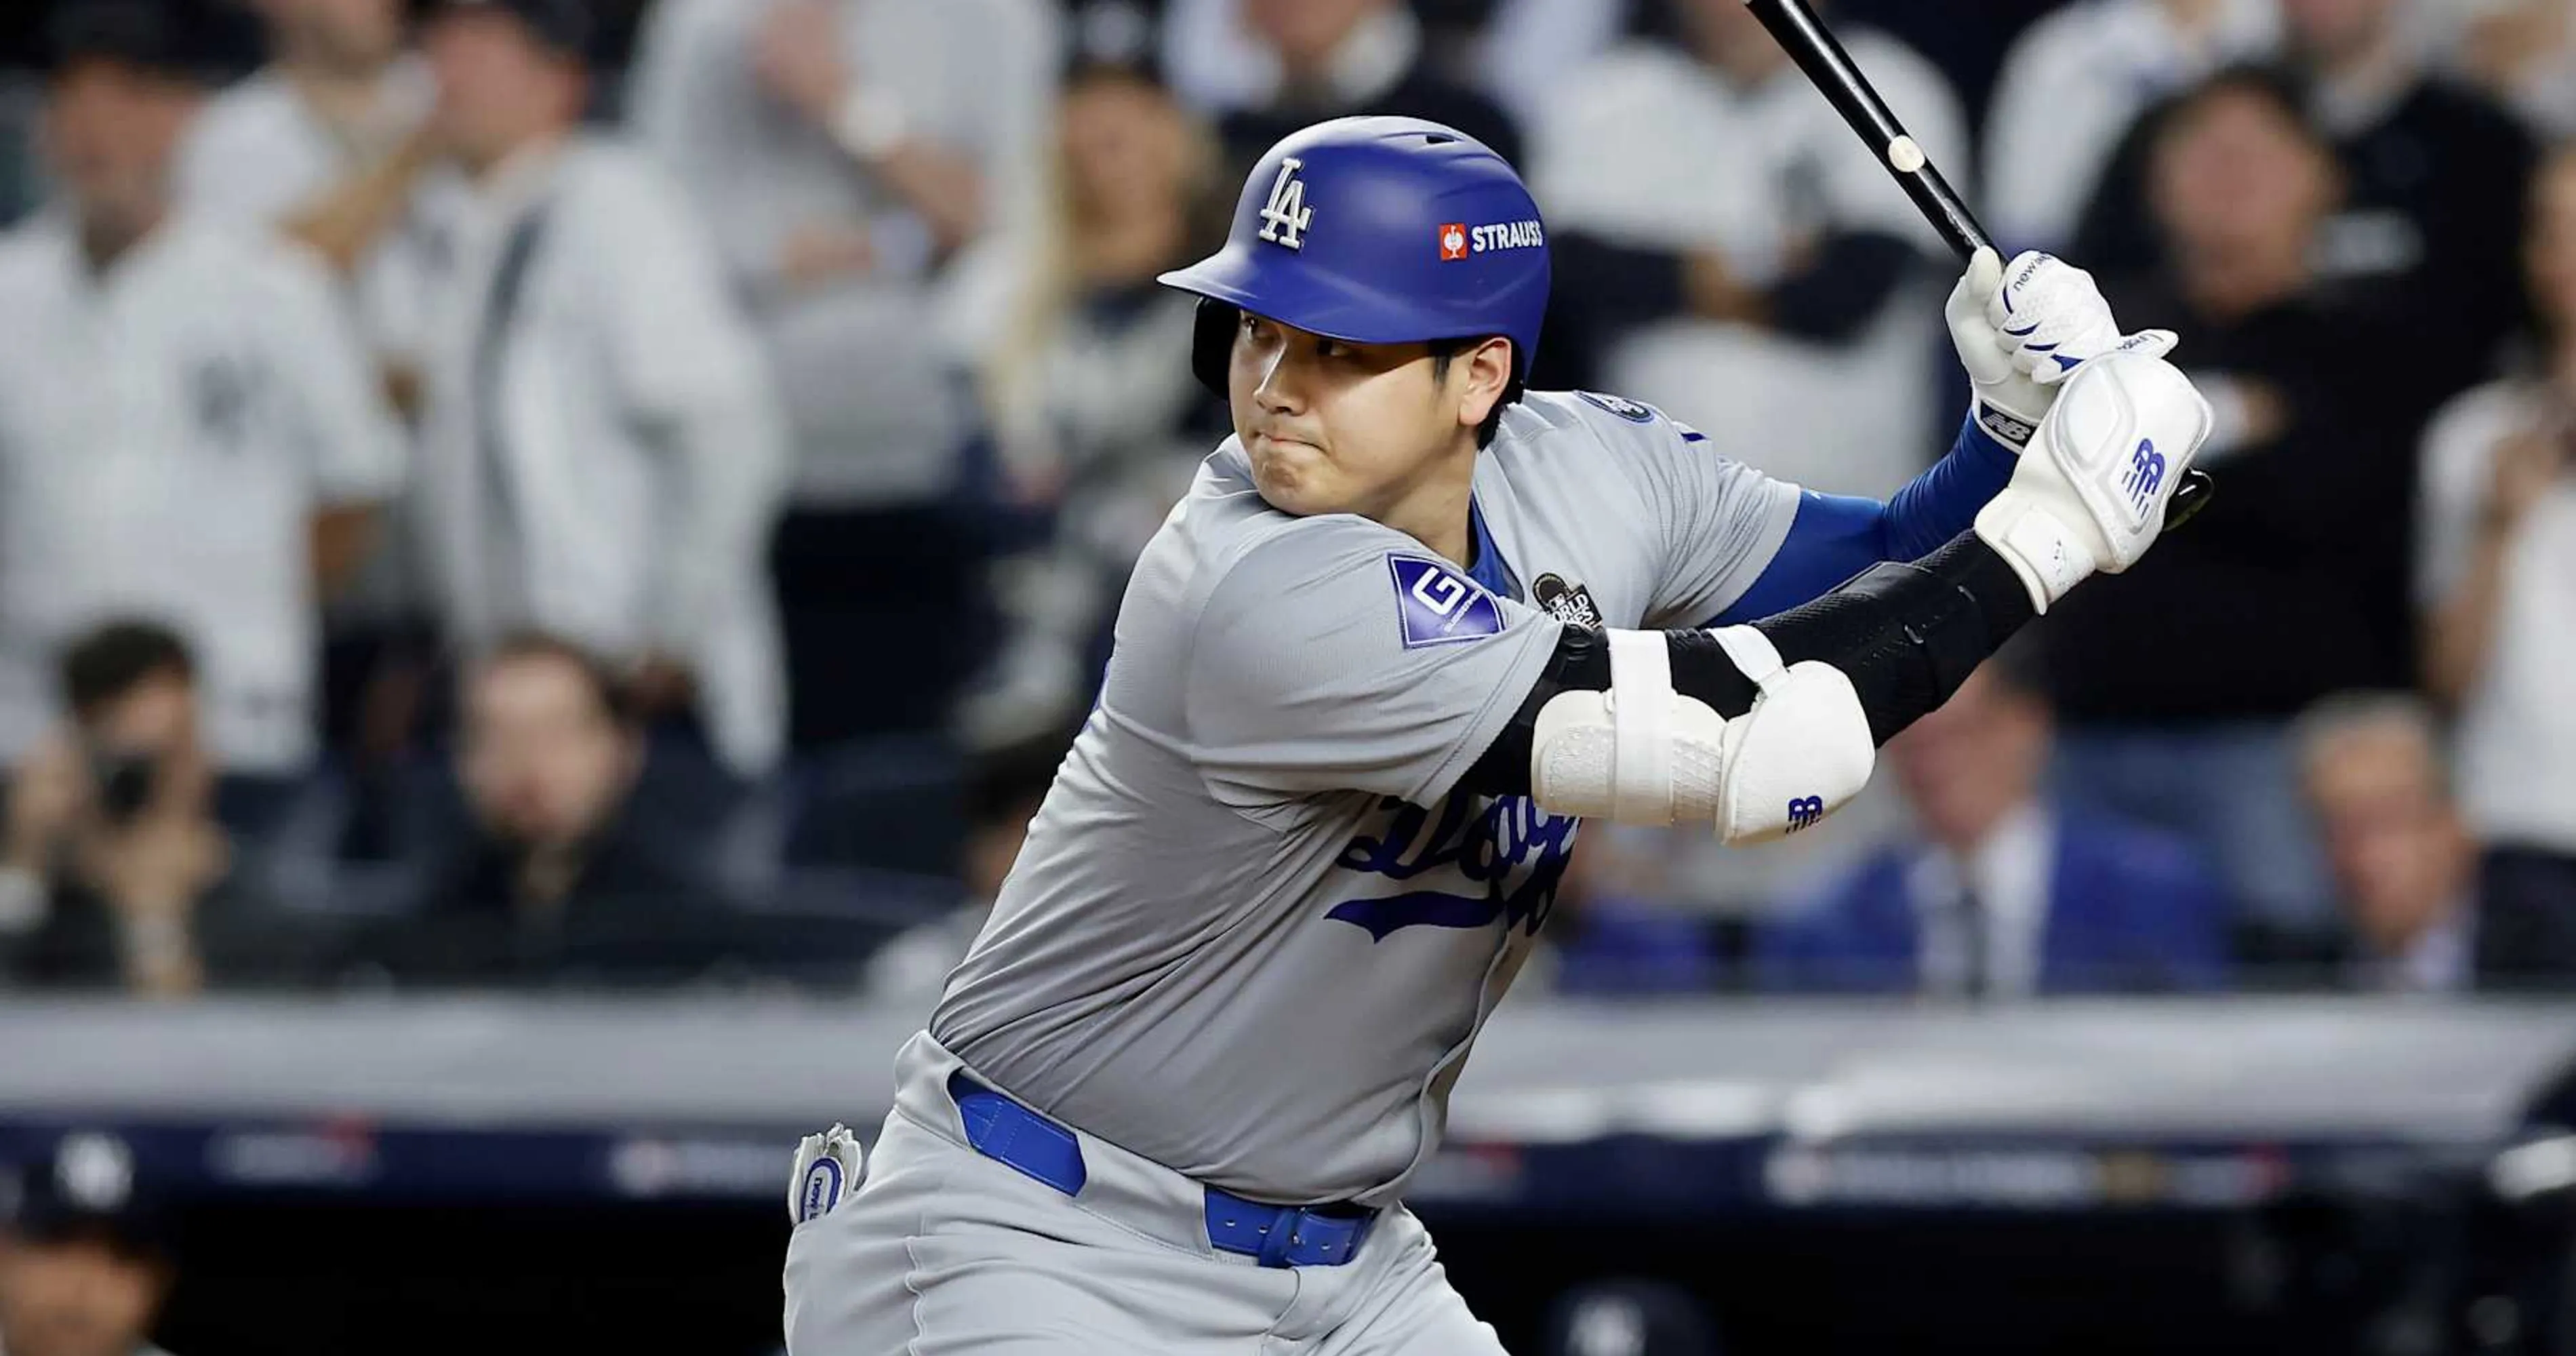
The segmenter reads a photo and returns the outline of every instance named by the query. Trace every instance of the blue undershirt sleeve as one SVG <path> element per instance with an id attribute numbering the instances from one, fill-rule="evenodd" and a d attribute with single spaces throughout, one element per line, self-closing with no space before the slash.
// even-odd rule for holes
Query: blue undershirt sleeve
<path id="1" fill-rule="evenodd" d="M 1880 562 L 1923 557 L 1971 527 L 1978 512 L 2010 479 L 2018 456 L 1971 418 L 1966 420 L 1948 455 L 1884 503 L 1860 497 L 1804 493 L 1788 534 L 1752 588 L 1707 625 L 1736 625 L 1783 613 L 1815 600 Z"/>

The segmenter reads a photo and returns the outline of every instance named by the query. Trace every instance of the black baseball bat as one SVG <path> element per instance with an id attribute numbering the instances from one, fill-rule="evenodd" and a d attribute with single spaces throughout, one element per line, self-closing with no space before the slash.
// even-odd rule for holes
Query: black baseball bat
<path id="1" fill-rule="evenodd" d="M 1873 85 L 1804 0 L 1744 0 L 1750 10 L 1855 132 L 1879 155 L 1882 164 L 1962 262 L 1994 242 L 1934 164 L 1893 115 Z M 2166 511 L 2166 529 L 2179 527 L 2206 507 L 2215 485 L 2205 472 L 2192 470 L 2177 487 Z"/>

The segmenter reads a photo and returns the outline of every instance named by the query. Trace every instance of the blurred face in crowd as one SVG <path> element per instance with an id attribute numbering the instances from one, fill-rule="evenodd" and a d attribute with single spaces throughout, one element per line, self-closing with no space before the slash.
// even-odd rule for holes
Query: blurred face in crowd
<path id="1" fill-rule="evenodd" d="M 1390 0 L 1242 0 L 1245 26 L 1272 46 L 1291 71 L 1312 71 L 1322 67 L 1363 20 L 1387 6 Z"/>
<path id="2" fill-rule="evenodd" d="M 423 44 L 440 89 L 435 123 L 446 144 L 474 171 L 488 170 L 522 147 L 560 134 L 578 122 L 586 94 L 586 80 L 578 62 L 546 46 L 517 19 L 502 13 L 469 10 L 444 14 L 427 29 Z"/>
<path id="3" fill-rule="evenodd" d="M 2152 159 L 2150 189 L 2157 216 L 2169 240 L 2187 266 L 2194 261 L 2289 258 L 2303 260 L 2318 227 L 2333 208 L 2338 190 L 2338 174 L 2328 152 L 2304 130 L 2295 113 L 2262 92 L 2222 85 L 2186 107 L 2160 137 Z"/>
<path id="4" fill-rule="evenodd" d="M 1682 30 L 1702 59 L 1745 79 L 1758 79 L 1786 61 L 1785 53 L 1742 0 L 1671 0 Z"/>
<path id="5" fill-rule="evenodd" d="M 2053 722 L 2045 701 L 2002 680 L 1989 667 L 1978 670 L 1947 703 L 1889 742 L 1885 750 L 1926 832 L 1935 841 L 1959 851 L 1972 850 L 2008 814 L 2034 797 L 2049 754 Z"/>
<path id="6" fill-rule="evenodd" d="M 2291 48 L 2317 60 L 2331 64 L 2370 53 L 2390 30 L 2404 0 L 2281 0 Z"/>
<path id="7" fill-rule="evenodd" d="M 1353 344 L 1332 340 L 1246 312 L 1239 320 L 1228 371 L 1231 412 L 1262 497 L 1273 507 L 1297 516 L 1348 511 L 1421 534 L 1406 512 L 1428 488 L 1473 474 L 1474 430 L 1500 399 L 1511 374 L 1511 345 L 1491 339 L 1455 354 L 1443 374 L 1426 344 Z"/>
<path id="8" fill-rule="evenodd" d="M 2526 260 L 2536 310 L 2550 325 L 2562 344 L 2576 339 L 2576 146 L 2557 151 L 2534 179 L 2532 213 L 2526 246 Z"/>
<path id="9" fill-rule="evenodd" d="M 1185 114 L 1169 96 L 1149 82 L 1124 75 L 1097 75 L 1079 82 L 1065 94 L 1060 117 L 1060 143 L 1075 219 L 1087 222 L 1118 218 L 1137 211 L 1169 211 L 1184 204 L 1200 171 L 1198 149 Z"/>
<path id="10" fill-rule="evenodd" d="M 129 1356 L 143 1342 L 167 1284 L 161 1267 L 126 1255 L 103 1241 L 83 1238 L 54 1242 L 0 1240 L 0 1347 L 13 1356 Z"/>
<path id="11" fill-rule="evenodd" d="M 502 657 L 481 668 L 468 685 L 462 777 L 476 814 L 496 836 L 524 846 L 559 847 L 579 843 L 603 826 L 623 801 L 641 761 L 635 739 L 608 708 L 586 667 L 567 656 L 538 653 Z"/>
<path id="12" fill-rule="evenodd" d="M 2465 892 L 2474 846 L 2445 789 L 2438 755 L 2419 726 L 2394 721 L 2356 725 L 2326 735 L 2307 749 L 2304 769 L 2307 794 L 2318 819 L 2330 867 L 2353 927 L 2382 954 L 2393 954 L 2441 918 Z"/>
<path id="13" fill-rule="evenodd" d="M 173 164 L 201 93 L 184 79 L 115 61 L 91 58 L 73 61 L 53 78 L 46 107 L 45 134 L 48 161 L 93 243 L 121 247 L 156 226 L 169 204 Z"/>
<path id="14" fill-rule="evenodd" d="M 270 27 L 278 46 L 298 60 L 315 63 L 338 75 L 365 75 L 380 69 L 401 53 L 405 28 L 402 0 L 254 0 Z"/>

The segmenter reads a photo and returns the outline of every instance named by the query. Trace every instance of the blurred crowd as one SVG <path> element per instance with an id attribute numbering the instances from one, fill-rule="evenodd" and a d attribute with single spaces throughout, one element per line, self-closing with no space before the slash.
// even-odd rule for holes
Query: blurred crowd
<path id="1" fill-rule="evenodd" d="M 1403 111 L 1458 125 L 1518 163 L 1551 220 L 1557 283 L 1537 383 L 1617 391 L 1689 421 L 1723 454 L 1830 493 L 1888 494 L 1945 447 L 1964 398 L 1936 317 L 1956 263 L 1738 0 L 53 0 L 0 23 L 0 195 L 16 212 L 0 264 L 0 989 L 825 984 L 924 999 L 966 945 L 1093 690 L 1128 565 L 1226 427 L 1185 368 L 1192 305 L 1152 281 L 1220 238 L 1245 166 L 1282 133 L 1336 114 Z M 2217 412 L 2215 506 L 2135 573 L 2090 585 L 1888 753 L 1871 795 L 1795 845 L 1735 854 L 1688 835 L 1587 829 L 1544 971 L 1563 992 L 1841 991 L 1985 999 L 2286 984 L 2424 993 L 2576 983 L 2576 156 L 2576 0 L 2018 0 L 1960 15 L 1903 0 L 1831 0 L 1828 15 L 1909 128 L 2011 250 L 2049 248 L 2096 272 L 2127 326 L 2168 326 Z"/>

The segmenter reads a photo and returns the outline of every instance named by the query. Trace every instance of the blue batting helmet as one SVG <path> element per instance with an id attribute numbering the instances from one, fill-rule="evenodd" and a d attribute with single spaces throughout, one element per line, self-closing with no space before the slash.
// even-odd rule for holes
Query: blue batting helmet
<path id="1" fill-rule="evenodd" d="M 1205 261 L 1161 276 L 1160 282 L 1203 298 L 1192 370 L 1222 395 L 1236 308 L 1314 333 L 1354 343 L 1400 343 L 1503 335 L 1514 344 L 1515 388 L 1527 380 L 1547 302 L 1551 268 L 1545 232 L 1536 204 L 1512 167 L 1486 146 L 1443 124 L 1401 117 L 1352 117 L 1318 123 L 1281 140 L 1261 160 L 1246 182 L 1225 247 Z"/>

